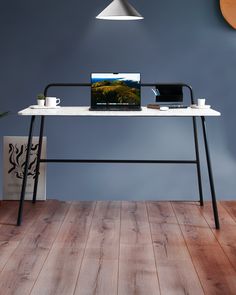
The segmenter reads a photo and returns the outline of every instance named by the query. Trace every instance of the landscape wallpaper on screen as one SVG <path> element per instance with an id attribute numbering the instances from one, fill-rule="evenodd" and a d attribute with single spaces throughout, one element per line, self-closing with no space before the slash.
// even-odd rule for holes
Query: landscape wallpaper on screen
<path id="1" fill-rule="evenodd" d="M 98 73 L 100 74 L 92 74 L 91 82 L 92 84 L 91 88 L 92 94 L 92 99 L 93 105 L 140 105 L 140 74 L 123 73 L 117 74 L 109 73 L 104 74 Z"/>

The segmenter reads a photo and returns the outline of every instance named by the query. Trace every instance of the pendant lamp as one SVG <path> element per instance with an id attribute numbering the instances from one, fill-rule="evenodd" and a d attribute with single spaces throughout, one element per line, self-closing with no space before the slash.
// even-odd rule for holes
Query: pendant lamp
<path id="1" fill-rule="evenodd" d="M 114 0 L 95 18 L 99 19 L 108 20 L 138 20 L 143 19 L 143 18 L 135 8 L 125 0 Z"/>

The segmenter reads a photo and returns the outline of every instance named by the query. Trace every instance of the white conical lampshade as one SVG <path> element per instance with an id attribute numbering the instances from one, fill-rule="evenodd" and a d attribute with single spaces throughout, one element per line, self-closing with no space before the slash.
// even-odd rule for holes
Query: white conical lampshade
<path id="1" fill-rule="evenodd" d="M 96 18 L 98 19 L 113 20 L 139 20 L 144 18 L 138 13 L 136 9 L 125 0 L 113 0 L 110 4 L 110 5 L 105 8 Z"/>

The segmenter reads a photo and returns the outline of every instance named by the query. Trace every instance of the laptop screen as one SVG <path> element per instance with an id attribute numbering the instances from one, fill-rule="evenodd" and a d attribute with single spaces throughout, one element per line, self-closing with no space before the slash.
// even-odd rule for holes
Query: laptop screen
<path id="1" fill-rule="evenodd" d="M 140 107 L 141 103 L 141 92 L 140 77 L 140 73 L 91 73 L 91 108 L 122 108 L 126 107 L 131 108 Z"/>
<path id="2" fill-rule="evenodd" d="M 168 84 L 158 84 L 160 85 L 156 85 L 156 91 L 157 93 L 156 98 L 156 102 L 166 102 L 164 103 L 171 102 L 183 102 L 183 87 L 182 85 Z"/>

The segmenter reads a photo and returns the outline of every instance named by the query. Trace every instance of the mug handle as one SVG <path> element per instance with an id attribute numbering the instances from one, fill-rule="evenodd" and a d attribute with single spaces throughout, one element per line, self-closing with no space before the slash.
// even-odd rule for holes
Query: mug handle
<path id="1" fill-rule="evenodd" d="M 60 99 L 58 97 L 56 100 L 56 105 L 60 104 Z"/>

